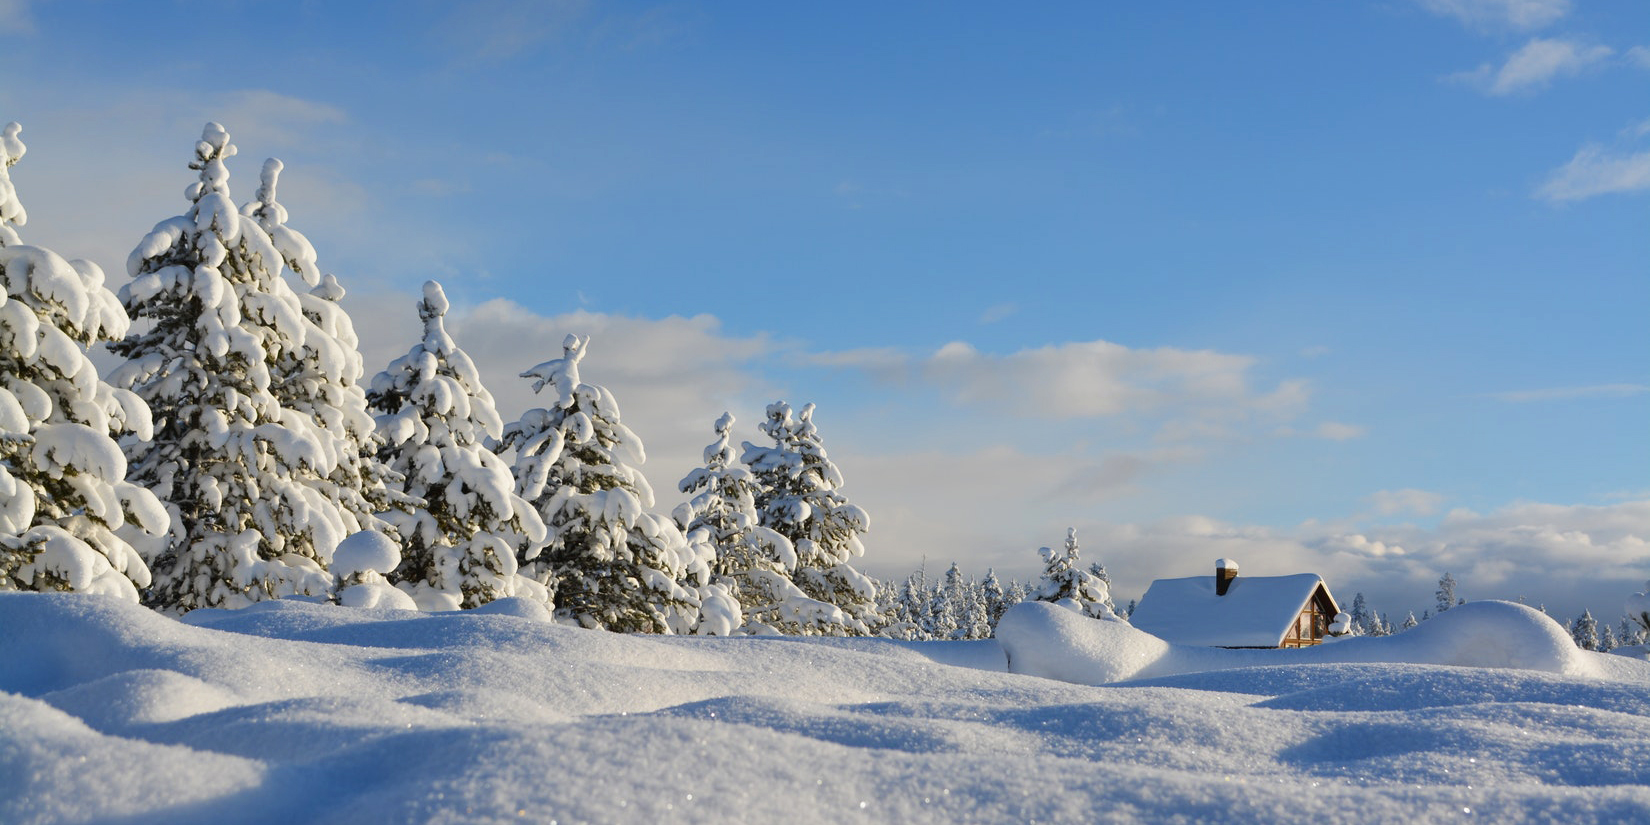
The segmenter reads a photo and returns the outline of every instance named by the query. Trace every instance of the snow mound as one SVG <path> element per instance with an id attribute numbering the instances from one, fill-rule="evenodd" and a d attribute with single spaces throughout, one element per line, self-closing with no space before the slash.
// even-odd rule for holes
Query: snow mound
<path id="1" fill-rule="evenodd" d="M 369 570 L 387 576 L 399 563 L 401 558 L 400 548 L 392 538 L 376 530 L 366 530 L 351 534 L 337 545 L 330 569 L 341 580 Z"/>
<path id="2" fill-rule="evenodd" d="M 1614 676 L 1621 670 L 1602 656 L 1578 649 L 1558 623 L 1537 610 L 1509 602 L 1481 601 L 1458 606 L 1407 632 L 1387 637 L 1358 637 L 1300 650 L 1261 650 L 1206 648 L 1171 644 L 1121 622 L 1093 620 L 1039 601 L 1011 607 L 1000 622 L 996 633 L 1012 671 L 1090 685 L 1195 672 L 1273 665 L 1352 663 L 1397 663 L 1528 670 L 1575 676 Z"/>

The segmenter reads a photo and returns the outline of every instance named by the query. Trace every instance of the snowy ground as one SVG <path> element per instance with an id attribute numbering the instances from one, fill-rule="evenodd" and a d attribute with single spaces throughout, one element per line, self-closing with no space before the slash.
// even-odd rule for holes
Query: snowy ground
<path id="1" fill-rule="evenodd" d="M 1034 604 L 1010 612 L 998 642 L 902 643 L 874 640 L 721 639 L 626 636 L 550 625 L 529 604 L 507 600 L 486 611 L 431 615 L 278 601 L 235 612 L 199 611 L 181 622 L 104 597 L 0 594 L 0 822 L 868 822 L 1315 821 L 1650 821 L 1650 663 L 1549 645 L 1548 620 L 1515 605 L 1471 603 L 1397 638 L 1344 641 L 1312 651 L 1213 651 L 1165 646 L 1129 628 Z M 1004 671 L 1004 666 L 1079 681 L 1129 680 L 1095 687 Z"/>

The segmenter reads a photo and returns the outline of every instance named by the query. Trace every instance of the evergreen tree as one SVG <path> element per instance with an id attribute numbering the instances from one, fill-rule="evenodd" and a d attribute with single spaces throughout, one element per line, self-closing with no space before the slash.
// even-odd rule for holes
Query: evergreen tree
<path id="1" fill-rule="evenodd" d="M 1439 580 L 1438 589 L 1435 593 L 1437 611 L 1441 613 L 1456 605 L 1458 601 L 1455 591 L 1456 583 L 1451 574 L 1446 572 L 1443 577 Z"/>
<path id="2" fill-rule="evenodd" d="M 1046 563 L 1041 585 L 1034 596 L 1038 601 L 1059 602 L 1068 600 L 1078 611 L 1095 618 L 1119 619 L 1115 612 L 1109 605 L 1109 587 L 1094 574 L 1079 567 L 1080 548 L 1075 537 L 1075 528 L 1068 528 L 1068 535 L 1062 551 L 1045 547 L 1038 550 Z"/>
<path id="3" fill-rule="evenodd" d="M 501 597 L 521 595 L 550 604 L 550 593 L 540 584 L 518 574 L 518 557 L 532 559 L 545 538 L 545 528 L 535 509 L 517 495 L 509 466 L 485 447 L 487 438 L 501 433 L 501 423 L 493 401 L 470 357 L 453 342 L 443 324 L 449 304 L 439 284 L 427 281 L 417 311 L 425 329 L 420 342 L 374 377 L 366 399 L 376 414 L 376 432 L 382 443 L 378 459 L 401 484 L 399 492 L 424 506 L 391 516 L 403 541 L 401 560 L 389 578 L 427 611 L 476 607 Z"/>
<path id="4" fill-rule="evenodd" d="M 1647 582 L 1645 591 L 1632 594 L 1625 602 L 1624 609 L 1626 616 L 1637 628 L 1637 635 L 1641 642 L 1650 634 L 1650 582 Z"/>
<path id="5" fill-rule="evenodd" d="M 1411 610 L 1407 615 L 1400 627 L 1401 630 L 1408 630 L 1419 625 L 1419 621 Z"/>
<path id="6" fill-rule="evenodd" d="M 1584 650 L 1595 651 L 1599 646 L 1599 640 L 1597 622 L 1591 614 L 1589 609 L 1570 624 L 1569 629 L 1573 639 L 1578 647 Z"/>
<path id="7" fill-rule="evenodd" d="M 691 495 L 690 500 L 677 508 L 674 515 L 679 526 L 690 535 L 701 530 L 715 549 L 711 575 L 736 597 L 748 632 L 812 636 L 829 630 L 838 611 L 834 606 L 808 597 L 789 578 L 799 562 L 793 544 L 783 535 L 762 525 L 756 509 L 756 480 L 746 468 L 735 464 L 730 438 L 734 417 L 726 413 L 715 424 L 716 440 L 704 450 L 705 466 L 692 471 L 680 483 L 681 491 Z"/>
<path id="8" fill-rule="evenodd" d="M 756 501 L 762 524 L 791 539 L 799 560 L 794 580 L 807 596 L 836 606 L 843 613 L 830 632 L 851 635 L 870 635 L 884 622 L 875 610 L 874 583 L 850 565 L 851 560 L 864 554 L 859 536 L 869 530 L 869 516 L 840 493 L 844 477 L 827 455 L 812 419 L 814 405 L 808 404 L 793 416 L 793 409 L 783 401 L 769 405 L 761 430 L 775 441 L 772 447 L 759 447 L 746 442 L 740 461 L 751 468 L 759 486 Z"/>
<path id="9" fill-rule="evenodd" d="M 981 584 L 981 591 L 989 627 L 994 630 L 1002 614 L 1007 608 L 1007 591 L 1004 587 L 992 568 L 988 568 L 987 573 Z"/>
<path id="10" fill-rule="evenodd" d="M 1615 648 L 1620 644 L 1613 630 L 1608 623 L 1603 623 L 1598 626 L 1599 632 L 1599 641 L 1596 649 L 1600 652 L 1609 652 Z"/>
<path id="11" fill-rule="evenodd" d="M 1373 636 L 1375 629 L 1376 616 L 1369 607 L 1365 595 L 1361 592 L 1356 592 L 1350 614 L 1352 630 L 1351 635 Z"/>
<path id="12" fill-rule="evenodd" d="M 1093 561 L 1089 567 L 1089 572 L 1106 585 L 1106 596 L 1103 602 L 1109 610 L 1116 614 L 1117 610 L 1110 594 L 1111 588 L 1111 581 L 1103 565 L 1100 561 Z"/>
<path id="13" fill-rule="evenodd" d="M 271 391 L 282 406 L 307 417 L 331 471 L 325 475 L 305 478 L 324 497 L 339 504 L 346 532 L 388 529 L 388 524 L 377 515 L 397 505 L 387 486 L 387 471 L 375 456 L 381 444 L 374 437 L 375 423 L 360 383 L 365 370 L 352 320 L 338 303 L 346 294 L 333 275 L 320 272 L 315 251 L 306 237 L 287 225 L 288 212 L 277 200 L 278 179 L 284 165 L 273 157 L 265 162 L 256 199 L 243 205 L 241 212 L 266 232 L 288 270 L 297 275 L 310 290 L 296 295 L 306 326 L 301 345 L 279 352 L 271 370 Z"/>
<path id="14" fill-rule="evenodd" d="M 621 422 L 619 406 L 607 388 L 581 382 L 579 370 L 589 339 L 570 334 L 564 341 L 564 355 L 521 373 L 532 380 L 535 393 L 551 387 L 549 406 L 528 410 L 519 421 L 507 426 L 495 449 L 516 451 L 514 471 L 518 493 L 535 508 L 549 530 L 544 554 L 535 561 L 524 557 L 535 577 L 554 586 L 558 615 L 586 626 L 625 632 L 688 633 L 699 623 L 701 602 L 696 589 L 709 584 L 709 566 L 694 569 L 698 560 L 676 523 L 647 511 L 654 505 L 653 491 L 638 468 L 646 459 L 641 440 Z"/>
<path id="15" fill-rule="evenodd" d="M 23 244 L 16 229 L 27 220 L 7 171 L 25 152 L 17 123 L 10 123 L 0 133 L 0 590 L 67 591 L 110 594 L 136 603 L 151 574 L 138 553 L 117 531 L 129 533 L 132 526 L 155 536 L 165 532 L 169 520 L 160 502 L 147 490 L 126 481 L 127 461 L 114 439 L 126 431 L 148 438 L 151 424 L 148 409 L 136 395 L 103 382 L 86 354 L 88 345 L 120 339 L 130 321 L 96 265 L 83 260 L 66 261 L 50 250 Z"/>
<path id="16" fill-rule="evenodd" d="M 273 364 L 301 354 L 308 326 L 296 296 L 280 277 L 283 261 L 266 231 L 232 207 L 225 160 L 236 153 L 227 132 L 214 122 L 206 126 L 189 168 L 199 171 L 199 181 L 188 188 L 189 211 L 156 225 L 128 258 L 129 281 L 119 293 L 130 316 L 150 323 L 110 348 L 128 360 L 111 375 L 111 383 L 130 389 L 147 402 L 153 417 L 153 439 L 126 438 L 122 443 L 130 463 L 129 481 L 148 487 L 167 505 L 172 524 L 166 537 L 148 550 L 153 582 L 144 598 L 164 610 L 241 606 L 257 600 L 291 594 L 327 595 L 334 581 L 324 568 L 349 527 L 338 504 L 318 492 L 314 483 L 336 467 L 309 416 L 283 407 L 271 389 Z"/>

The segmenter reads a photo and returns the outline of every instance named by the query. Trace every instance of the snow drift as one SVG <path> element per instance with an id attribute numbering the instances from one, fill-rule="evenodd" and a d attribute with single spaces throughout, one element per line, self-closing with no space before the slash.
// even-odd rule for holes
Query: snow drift
<path id="1" fill-rule="evenodd" d="M 0 823 L 703 822 L 1310 822 L 1355 816 L 1361 821 L 1650 822 L 1650 663 L 1531 654 L 1542 670 L 1364 663 L 1380 657 L 1360 650 L 1464 656 L 1451 642 L 1326 646 L 1320 651 L 1189 651 L 1155 646 L 1125 627 L 1033 605 L 1014 614 L 1011 662 L 992 641 L 912 643 L 885 640 L 631 636 L 557 625 L 531 600 L 500 599 L 483 611 L 437 614 L 270 600 L 242 610 L 199 610 L 176 620 L 111 598 L 0 593 Z M 1001 671 L 1055 658 L 1063 650 L 1087 651 L 1089 676 L 1131 675 L 1131 687 L 1096 687 Z M 1456 629 L 1524 621 L 1522 610 L 1466 606 Z M 1102 672 L 1096 661 L 1134 655 Z M 1595 664 L 1602 679 L 1565 663 Z"/>

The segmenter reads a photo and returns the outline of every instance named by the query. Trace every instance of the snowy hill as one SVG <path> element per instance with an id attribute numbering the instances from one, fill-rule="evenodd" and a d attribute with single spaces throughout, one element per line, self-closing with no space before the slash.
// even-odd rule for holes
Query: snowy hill
<path id="1" fill-rule="evenodd" d="M 555 625 L 532 603 L 508 598 L 466 613 L 435 614 L 355 609 L 285 600 L 234 611 L 200 610 L 178 621 L 111 598 L 5 593 L 0 613 L 0 822 L 874 822 L 1311 821 L 1323 817 L 1369 821 L 1650 821 L 1650 664 L 1543 644 L 1548 631 L 1514 605 L 1474 607 L 1389 640 L 1351 640 L 1308 651 L 1215 651 L 1168 647 L 1126 627 L 1035 604 L 1009 614 L 1002 642 L 903 643 L 877 639 L 691 638 L 622 635 Z M 1080 681 L 1133 680 L 1094 687 L 1004 671 L 1005 664 Z"/>

